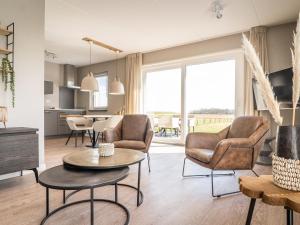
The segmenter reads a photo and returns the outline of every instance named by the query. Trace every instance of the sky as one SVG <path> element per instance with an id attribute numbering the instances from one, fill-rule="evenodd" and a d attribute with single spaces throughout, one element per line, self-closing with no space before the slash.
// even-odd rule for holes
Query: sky
<path id="1" fill-rule="evenodd" d="M 234 109 L 235 97 L 235 60 L 228 60 L 226 61 L 221 61 L 195 65 L 190 65 L 186 67 L 186 96 L 188 112 L 194 110 L 214 108 L 225 109 Z M 146 76 L 146 91 L 145 106 L 146 112 L 180 112 L 181 106 L 181 69 L 179 68 L 172 69 L 152 72 L 148 72 Z"/>

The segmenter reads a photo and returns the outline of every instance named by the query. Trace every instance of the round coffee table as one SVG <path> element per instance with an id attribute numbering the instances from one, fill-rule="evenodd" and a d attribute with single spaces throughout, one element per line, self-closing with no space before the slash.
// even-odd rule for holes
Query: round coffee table
<path id="1" fill-rule="evenodd" d="M 118 181 L 122 180 L 128 176 L 129 168 L 127 167 L 102 171 L 78 170 L 70 169 L 61 165 L 49 169 L 40 174 L 39 178 L 39 182 L 42 186 L 46 187 L 46 215 L 43 219 L 40 224 L 44 224 L 47 220 L 49 218 L 56 213 L 68 207 L 86 202 L 90 202 L 90 224 L 93 225 L 94 223 L 94 202 L 106 202 L 117 206 L 124 210 L 126 214 L 126 218 L 125 225 L 129 224 L 129 220 L 130 216 L 128 209 L 117 201 L 117 187 L 115 190 L 115 201 L 110 200 L 106 199 L 94 199 L 94 188 L 100 187 L 108 185 L 114 185 L 116 186 Z M 68 190 L 79 190 L 90 189 L 90 199 L 82 200 L 69 203 L 57 208 L 50 212 L 49 207 L 49 189 Z"/>
<path id="2" fill-rule="evenodd" d="M 137 192 L 137 206 L 141 205 L 143 201 L 143 194 L 140 189 L 141 171 L 141 162 L 145 159 L 145 155 L 143 152 L 131 149 L 115 148 L 114 155 L 107 157 L 99 157 L 98 150 L 91 149 L 73 153 L 67 155 L 63 158 L 63 162 L 65 166 L 72 168 L 84 169 L 95 170 L 101 170 L 99 171 L 106 170 L 116 168 L 121 168 L 129 166 L 134 164 L 138 164 L 138 176 L 137 187 L 131 185 L 119 183 L 115 186 L 124 186 L 135 189 Z M 81 190 L 78 190 L 71 193 L 65 197 L 65 200 L 69 198 L 70 196 Z"/>

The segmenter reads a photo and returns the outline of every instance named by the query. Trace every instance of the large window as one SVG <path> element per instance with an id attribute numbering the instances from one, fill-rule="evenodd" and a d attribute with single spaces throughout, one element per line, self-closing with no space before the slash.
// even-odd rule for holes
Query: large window
<path id="1" fill-rule="evenodd" d="M 229 125 L 233 121 L 235 110 L 235 60 L 226 60 L 222 61 L 219 61 L 186 66 L 186 105 L 189 125 L 188 130 L 190 132 L 217 132 Z"/>
<path id="2" fill-rule="evenodd" d="M 236 52 L 231 55 L 224 55 L 209 59 L 208 58 L 190 61 L 184 61 L 177 64 L 154 67 L 144 68 L 144 112 L 149 115 L 155 134 L 155 140 L 158 141 L 183 143 L 186 135 L 190 132 L 217 132 L 229 125 L 236 115 L 241 115 L 241 111 L 240 106 L 243 100 L 243 95 L 240 87 L 244 81 L 240 79 L 242 71 L 243 65 L 242 57 Z M 236 90 L 239 94 L 236 97 Z M 238 76 L 235 74 L 238 70 Z"/>
<path id="3" fill-rule="evenodd" d="M 93 95 L 93 107 L 96 109 L 107 109 L 108 105 L 108 77 L 106 73 L 104 74 L 95 75 L 95 77 L 98 83 L 99 91 L 100 92 L 94 92 Z"/>

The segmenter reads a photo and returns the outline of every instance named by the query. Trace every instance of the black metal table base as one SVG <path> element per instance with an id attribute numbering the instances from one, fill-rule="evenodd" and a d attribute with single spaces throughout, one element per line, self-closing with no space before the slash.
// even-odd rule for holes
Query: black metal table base
<path id="1" fill-rule="evenodd" d="M 118 183 L 117 186 L 122 186 L 131 188 L 136 190 L 138 194 L 137 195 L 137 206 L 140 206 L 143 202 L 144 197 L 143 192 L 136 187 L 133 186 L 128 184 Z M 66 193 L 64 190 L 63 199 L 63 203 L 65 204 L 70 197 L 79 192 L 83 190 L 76 190 L 71 192 L 67 194 Z"/>
<path id="2" fill-rule="evenodd" d="M 144 197 L 143 193 L 140 189 L 141 173 L 141 162 L 139 162 L 138 165 L 138 174 L 137 187 L 127 184 L 119 183 L 115 185 L 115 190 L 117 190 L 117 186 L 123 186 L 131 188 L 136 190 L 137 192 L 137 207 L 139 207 L 143 202 Z M 67 200 L 73 195 L 77 193 L 82 190 L 76 190 L 66 195 L 65 191 L 64 190 L 63 197 L 63 201 L 65 204 Z M 117 191 L 116 192 L 117 194 Z"/>
<path id="3" fill-rule="evenodd" d="M 94 202 L 104 202 L 116 205 L 124 211 L 126 215 L 126 219 L 124 223 L 124 225 L 128 225 L 129 224 L 130 216 L 129 210 L 123 205 L 119 203 L 118 202 L 117 186 L 115 184 L 116 189 L 115 190 L 115 201 L 110 200 L 106 199 L 95 199 L 94 196 L 94 188 L 90 189 L 90 199 L 87 199 L 73 202 L 66 204 L 63 205 L 57 208 L 50 212 L 49 201 L 49 188 L 46 188 L 46 215 L 41 222 L 40 225 L 42 225 L 52 216 L 58 212 L 66 208 L 70 207 L 74 205 L 90 202 L 90 225 L 94 225 Z M 63 190 L 64 192 L 64 202 L 66 202 L 65 190 Z"/>
<path id="4" fill-rule="evenodd" d="M 255 206 L 256 200 L 255 198 L 251 198 L 250 204 L 248 212 L 246 221 L 245 225 L 251 225 L 251 224 L 253 213 Z M 286 224 L 289 225 L 293 225 L 293 210 L 289 208 L 285 207 L 286 211 Z"/>

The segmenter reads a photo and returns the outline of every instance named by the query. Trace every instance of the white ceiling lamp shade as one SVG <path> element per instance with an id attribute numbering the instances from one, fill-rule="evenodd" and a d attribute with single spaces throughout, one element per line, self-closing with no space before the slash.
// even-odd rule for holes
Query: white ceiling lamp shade
<path id="1" fill-rule="evenodd" d="M 110 85 L 110 89 L 109 94 L 112 95 L 124 95 L 125 93 L 124 86 L 122 82 L 121 82 L 119 77 L 118 76 L 118 55 L 119 51 L 118 50 L 114 52 L 116 52 L 116 75 L 114 79 L 111 83 Z"/>
<path id="2" fill-rule="evenodd" d="M 110 95 L 124 95 L 125 93 L 124 89 L 124 85 L 123 85 L 118 77 L 115 77 L 113 81 L 111 82 L 110 87 Z"/>
<path id="3" fill-rule="evenodd" d="M 84 92 L 95 92 L 99 91 L 98 83 L 92 72 L 89 72 L 83 79 L 81 83 L 81 88 L 80 90 Z"/>
<path id="4" fill-rule="evenodd" d="M 81 83 L 81 87 L 80 90 L 84 92 L 98 92 L 99 90 L 98 83 L 94 76 L 92 72 L 88 72 L 86 76 L 83 79 Z M 88 42 L 90 46 L 90 66 L 91 64 L 91 47 L 92 43 L 93 42 L 89 41 Z"/>

